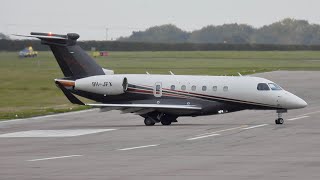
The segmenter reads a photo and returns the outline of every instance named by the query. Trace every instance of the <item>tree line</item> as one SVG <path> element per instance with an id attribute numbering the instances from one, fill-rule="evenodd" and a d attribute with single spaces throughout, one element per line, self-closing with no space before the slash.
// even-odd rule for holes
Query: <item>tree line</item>
<path id="1" fill-rule="evenodd" d="M 0 40 L 3 39 L 10 39 L 9 36 L 6 35 L 2 33 L 0 33 Z"/>
<path id="2" fill-rule="evenodd" d="M 122 37 L 114 41 L 79 41 L 80 46 L 89 52 L 93 46 L 98 50 L 115 51 L 198 51 L 221 50 L 247 50 L 245 51 L 256 50 L 266 51 L 275 50 L 285 51 L 302 50 L 320 50 L 320 25 L 314 24 L 310 24 L 308 21 L 291 19 L 288 18 L 278 22 L 258 28 L 243 24 L 227 24 L 219 26 L 208 26 L 192 32 L 186 32 L 173 25 L 165 25 L 152 27 L 144 31 L 133 32 L 129 37 Z M 49 50 L 48 46 L 42 46 L 39 40 L 10 40 L 8 36 L 0 32 L 0 51 L 17 51 L 29 46 L 33 46 L 35 50 L 41 51 L 45 51 Z"/>
<path id="3" fill-rule="evenodd" d="M 219 44 L 207 43 L 160 43 L 138 42 L 133 42 L 111 41 L 79 41 L 78 43 L 84 50 L 89 51 L 94 47 L 100 51 L 216 51 L 220 50 L 225 51 L 229 50 L 238 51 L 285 51 L 308 50 L 320 50 L 320 45 L 286 45 L 264 44 L 229 44 L 223 43 Z M 31 46 L 37 51 L 46 51 L 50 50 L 48 46 L 41 44 L 39 40 L 12 40 L 2 39 L 0 42 L 0 51 L 19 51 L 26 47 Z"/>
<path id="4" fill-rule="evenodd" d="M 233 44 L 271 44 L 294 45 L 316 45 L 320 44 L 320 25 L 315 24 L 311 24 L 307 21 L 303 20 L 297 20 L 289 18 L 269 25 L 266 25 L 260 28 L 255 28 L 246 24 L 227 24 L 216 26 L 212 25 L 204 27 L 202 29 L 189 32 L 183 30 L 171 24 L 152 27 L 144 31 L 133 32 L 129 37 L 122 37 L 118 39 L 118 41 L 133 42 L 145 42 L 168 43 L 211 43 L 218 44 L 216 43 Z"/>

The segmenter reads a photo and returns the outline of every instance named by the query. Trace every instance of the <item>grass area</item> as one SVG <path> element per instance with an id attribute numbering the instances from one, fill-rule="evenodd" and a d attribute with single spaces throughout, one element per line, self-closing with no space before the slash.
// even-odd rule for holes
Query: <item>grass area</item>
<path id="1" fill-rule="evenodd" d="M 260 72 L 278 70 L 320 70 L 320 52 L 314 51 L 294 51 L 290 52 L 282 51 L 268 51 L 264 52 L 250 51 L 192 51 L 188 52 L 110 52 L 110 57 L 101 57 L 97 58 L 97 62 L 103 67 L 110 69 L 114 69 L 116 73 L 144 73 L 147 71 L 153 74 L 167 74 L 170 70 L 176 74 L 207 75 L 236 75 L 238 71 L 243 74 L 250 74 Z M 19 59 L 17 53 L 7 52 L 0 52 L 0 119 L 6 119 L 19 118 L 82 109 L 87 108 L 70 104 L 61 91 L 55 85 L 53 80 L 63 76 L 51 52 L 39 52 L 39 57 L 32 59 Z"/>

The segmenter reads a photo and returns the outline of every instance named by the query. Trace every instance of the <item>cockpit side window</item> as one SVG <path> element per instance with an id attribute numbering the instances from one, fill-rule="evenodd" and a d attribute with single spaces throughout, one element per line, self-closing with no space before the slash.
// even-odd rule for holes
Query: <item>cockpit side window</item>
<path id="1" fill-rule="evenodd" d="M 269 83 L 269 87 L 273 90 L 282 90 L 282 88 L 278 85 L 274 83 Z"/>
<path id="2" fill-rule="evenodd" d="M 259 83 L 257 86 L 257 90 L 262 91 L 269 91 L 270 90 L 269 86 L 265 83 Z"/>

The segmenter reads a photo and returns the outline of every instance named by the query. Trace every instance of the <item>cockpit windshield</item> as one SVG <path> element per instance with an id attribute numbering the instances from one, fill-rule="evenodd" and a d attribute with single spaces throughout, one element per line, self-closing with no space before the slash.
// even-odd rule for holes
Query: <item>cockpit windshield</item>
<path id="1" fill-rule="evenodd" d="M 273 90 L 282 90 L 282 88 L 278 85 L 274 83 L 269 83 L 269 87 Z"/>
<path id="2" fill-rule="evenodd" d="M 257 90 L 262 91 L 269 91 L 270 90 L 269 86 L 265 83 L 259 83 L 257 86 Z"/>

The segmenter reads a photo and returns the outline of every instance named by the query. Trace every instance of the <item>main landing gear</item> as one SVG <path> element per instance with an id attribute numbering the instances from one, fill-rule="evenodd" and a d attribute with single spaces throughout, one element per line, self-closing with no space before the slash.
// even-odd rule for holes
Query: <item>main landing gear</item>
<path id="1" fill-rule="evenodd" d="M 275 120 L 275 124 L 283 124 L 284 123 L 284 119 L 282 117 L 282 113 L 286 113 L 288 111 L 286 110 L 277 110 L 278 116 L 279 117 Z"/>
<path id="2" fill-rule="evenodd" d="M 156 122 L 151 118 L 150 117 L 146 117 L 144 121 L 145 125 L 147 126 L 151 126 L 155 125 Z"/>
<path id="3" fill-rule="evenodd" d="M 158 123 L 161 122 L 161 124 L 166 126 L 171 125 L 172 122 L 177 122 L 177 117 L 175 116 L 170 115 L 163 113 L 150 113 L 152 114 L 147 114 L 145 117 L 145 118 L 144 122 L 146 126 L 152 126 L 156 124 L 154 123 Z"/>

